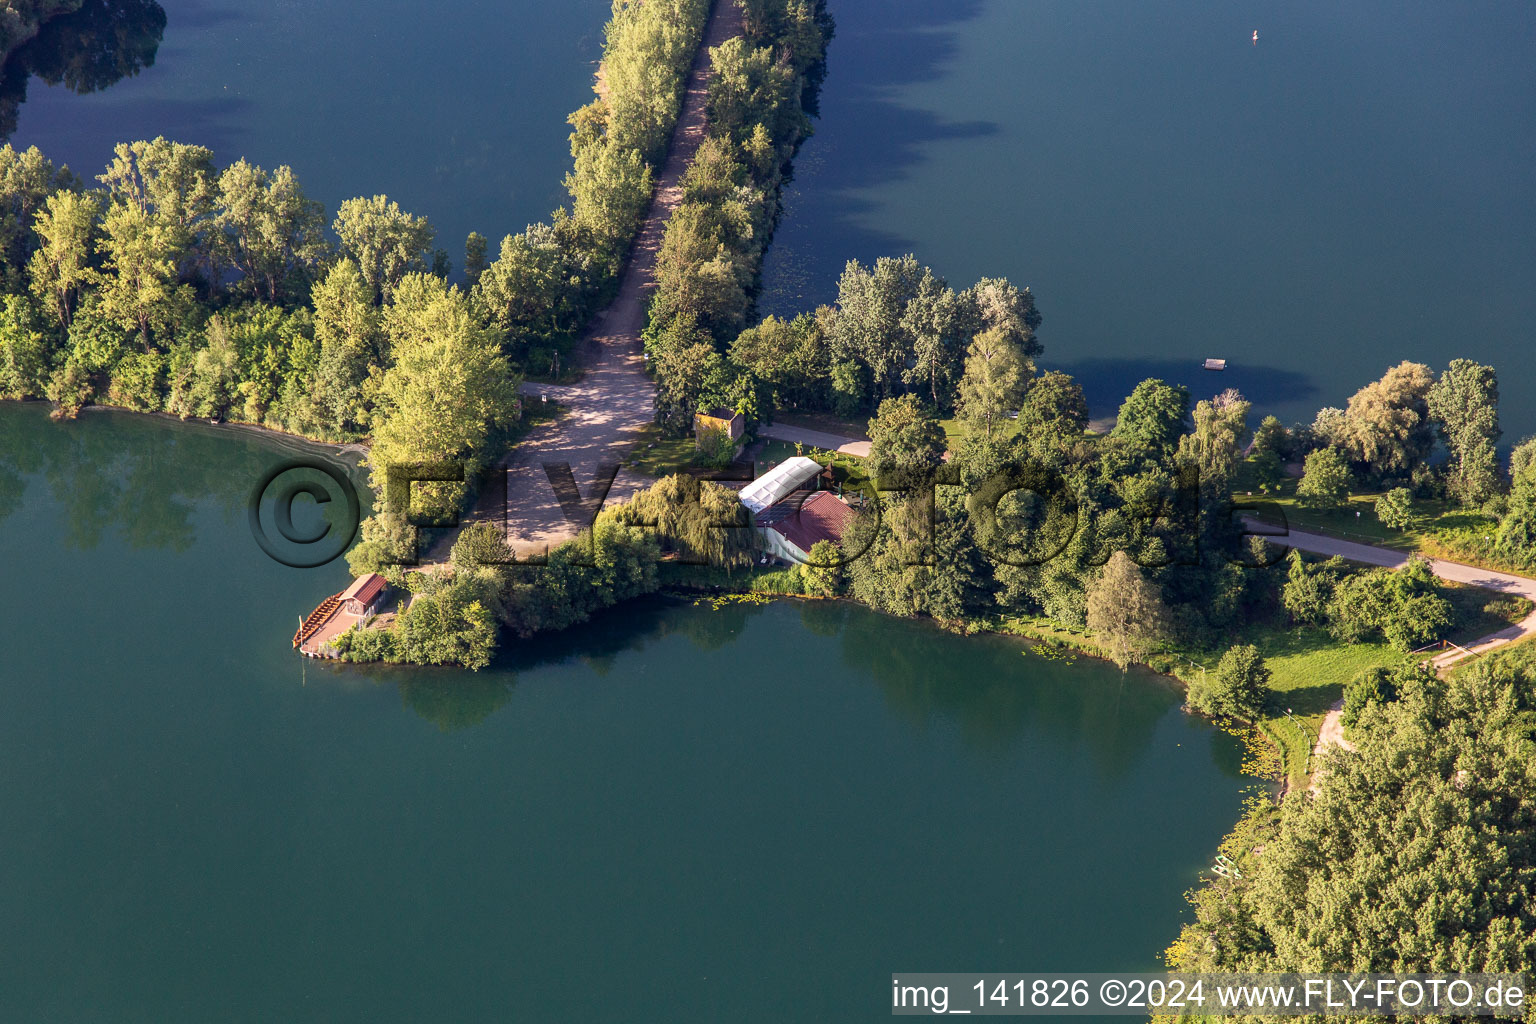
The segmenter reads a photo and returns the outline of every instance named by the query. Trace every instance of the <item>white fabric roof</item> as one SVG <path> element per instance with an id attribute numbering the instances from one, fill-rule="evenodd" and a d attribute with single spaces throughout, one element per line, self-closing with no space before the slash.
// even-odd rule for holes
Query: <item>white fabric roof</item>
<path id="1" fill-rule="evenodd" d="M 739 492 L 740 501 L 755 515 L 788 496 L 818 475 L 822 467 L 815 461 L 805 456 L 797 456 L 787 460 L 754 481 Z"/>

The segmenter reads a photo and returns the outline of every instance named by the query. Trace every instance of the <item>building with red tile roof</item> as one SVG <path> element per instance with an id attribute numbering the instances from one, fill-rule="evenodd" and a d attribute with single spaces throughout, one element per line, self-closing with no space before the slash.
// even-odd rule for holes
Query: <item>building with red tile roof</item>
<path id="1" fill-rule="evenodd" d="M 374 611 L 387 585 L 385 578 L 377 573 L 369 573 L 357 578 L 341 595 L 342 604 L 346 611 L 354 615 L 365 615 Z"/>
<path id="2" fill-rule="evenodd" d="M 838 544 L 857 513 L 830 491 L 797 491 L 759 513 L 755 520 L 770 552 L 776 556 L 792 562 L 803 563 L 809 561 L 809 550 L 821 539 Z"/>

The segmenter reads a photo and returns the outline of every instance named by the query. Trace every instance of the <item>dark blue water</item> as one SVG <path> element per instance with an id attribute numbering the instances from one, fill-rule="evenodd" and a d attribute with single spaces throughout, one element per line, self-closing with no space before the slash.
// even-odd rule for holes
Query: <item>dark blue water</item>
<path id="1" fill-rule="evenodd" d="M 1109 415 L 1138 379 L 1154 374 L 1185 382 L 1200 396 L 1237 385 L 1266 411 L 1306 421 L 1405 357 L 1442 369 L 1453 356 L 1476 358 L 1500 368 L 1506 440 L 1536 431 L 1536 384 L 1527 370 L 1536 296 L 1536 6 L 1517 0 L 1473 4 L 1308 0 L 1280 5 L 1208 0 L 965 0 L 944 4 L 896 0 L 833 0 L 838 25 L 816 133 L 797 162 L 797 181 L 768 259 L 766 309 L 785 312 L 832 300 L 843 261 L 912 252 L 960 286 L 997 273 L 1032 287 L 1044 316 L 1045 363 L 1082 376 L 1096 417 Z M 1194 369 L 1208 355 L 1232 361 L 1225 376 Z"/>
<path id="2" fill-rule="evenodd" d="M 605 0 L 414 3 L 389 0 L 358 5 L 305 0 L 256 4 L 224 0 L 161 0 L 168 21 L 152 68 L 86 96 L 32 81 L 12 143 L 36 146 L 85 175 L 101 173 L 116 142 L 160 136 L 211 147 L 221 165 L 242 156 L 267 168 L 289 163 L 309 194 L 333 213 L 345 198 L 385 193 L 412 212 L 430 217 L 456 268 L 462 263 L 464 236 L 476 229 L 496 243 L 567 201 L 561 182 L 569 167 L 567 113 L 592 99 L 591 83 L 610 6 Z"/>

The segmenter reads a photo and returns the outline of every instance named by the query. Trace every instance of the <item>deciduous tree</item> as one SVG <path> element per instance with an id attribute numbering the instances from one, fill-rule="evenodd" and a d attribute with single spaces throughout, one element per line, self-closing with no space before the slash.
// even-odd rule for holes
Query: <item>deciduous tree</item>
<path id="1" fill-rule="evenodd" d="M 1017 345 L 1005 330 L 994 328 L 977 335 L 970 344 L 959 389 L 959 414 L 968 425 L 990 439 L 996 426 L 1009 412 L 1018 408 L 1022 400 L 1031 369 Z"/>
<path id="2" fill-rule="evenodd" d="M 1254 644 L 1232 646 L 1225 653 L 1213 672 L 1202 674 L 1189 685 L 1187 701 L 1191 708 L 1213 717 L 1236 718 L 1255 722 L 1261 714 L 1268 696 L 1271 673 Z"/>
<path id="3" fill-rule="evenodd" d="M 1123 668 L 1135 661 L 1143 660 L 1159 642 L 1166 638 L 1169 628 L 1168 611 L 1157 588 L 1145 578 L 1140 568 L 1122 551 L 1116 551 L 1109 558 L 1098 577 L 1087 589 L 1087 625 L 1110 659 Z"/>
<path id="4" fill-rule="evenodd" d="M 1405 361 L 1389 369 L 1381 379 L 1362 388 L 1351 397 L 1340 427 L 1340 441 L 1355 461 L 1365 464 L 1373 473 L 1390 478 L 1404 475 L 1429 455 L 1434 441 L 1426 398 L 1434 382 L 1434 375 L 1426 365 Z"/>
<path id="5" fill-rule="evenodd" d="M 381 194 L 369 198 L 354 198 L 342 202 L 332 227 L 339 237 L 343 253 L 356 263 L 364 279 L 384 303 L 390 300 L 396 287 L 406 274 L 428 271 L 435 232 L 426 218 L 414 216 L 401 210 L 398 204 Z"/>
<path id="6" fill-rule="evenodd" d="M 869 421 L 868 428 L 871 444 L 868 465 L 876 476 L 911 471 L 919 472 L 929 470 L 939 465 L 946 447 L 945 435 L 938 422 L 912 394 L 882 401 L 876 416 Z"/>
<path id="7" fill-rule="evenodd" d="M 35 219 L 37 246 L 27 265 L 32 293 L 45 305 L 58 325 L 67 331 L 83 290 L 99 283 L 99 275 L 92 265 L 102 206 L 94 195 L 61 190 L 49 197 Z"/>
<path id="8" fill-rule="evenodd" d="M 473 480 L 492 458 L 491 442 L 518 418 L 517 380 L 500 351 L 499 333 L 479 321 L 463 293 L 428 274 L 410 274 L 399 281 L 395 301 L 385 310 L 384 324 L 394 360 L 378 381 L 373 445 L 368 458 L 377 490 L 383 491 L 388 467 L 421 462 L 460 463 L 468 480 Z M 455 509 L 463 494 L 463 484 L 434 483 L 415 486 L 421 512 L 438 517 Z"/>
<path id="9" fill-rule="evenodd" d="M 1157 453 L 1171 450 L 1177 443 L 1189 414 L 1189 393 L 1184 387 L 1170 385 L 1161 379 L 1147 379 L 1139 384 L 1121 406 L 1113 432 L 1115 436 L 1146 447 Z"/>
<path id="10" fill-rule="evenodd" d="M 1495 368 L 1467 359 L 1455 359 L 1427 391 L 1426 402 L 1429 413 L 1437 423 L 1451 456 L 1451 491 L 1465 504 L 1480 504 L 1494 494 L 1499 483 L 1495 451 L 1501 433 L 1498 416 L 1498 383 Z"/>
<path id="11" fill-rule="evenodd" d="M 1381 523 L 1389 528 L 1401 530 L 1410 526 L 1414 520 L 1411 492 L 1406 488 L 1399 487 L 1384 493 L 1375 503 L 1376 516 Z"/>
<path id="12" fill-rule="evenodd" d="M 1352 476 L 1348 464 L 1338 450 L 1330 445 L 1311 453 L 1305 458 L 1303 475 L 1297 487 L 1297 497 L 1308 507 L 1324 510 L 1333 510 L 1343 507 L 1348 501 Z"/>

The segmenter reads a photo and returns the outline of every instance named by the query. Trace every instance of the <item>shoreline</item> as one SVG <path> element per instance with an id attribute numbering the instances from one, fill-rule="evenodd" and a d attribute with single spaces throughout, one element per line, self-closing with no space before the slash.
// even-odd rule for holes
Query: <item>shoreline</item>
<path id="1" fill-rule="evenodd" d="M 156 418 L 183 424 L 199 424 L 210 427 L 225 427 L 266 436 L 276 440 L 296 441 L 311 445 L 334 449 L 336 454 L 358 454 L 366 456 L 370 449 L 369 445 L 361 441 L 339 442 L 325 440 L 264 425 L 235 420 L 215 420 L 198 417 L 184 417 L 158 410 L 142 410 L 102 403 L 94 403 L 83 406 L 71 417 L 58 416 L 60 406 L 47 398 L 0 398 L 0 402 L 23 406 L 27 405 L 48 406 L 50 419 L 58 423 L 85 413 L 115 413 Z"/>

